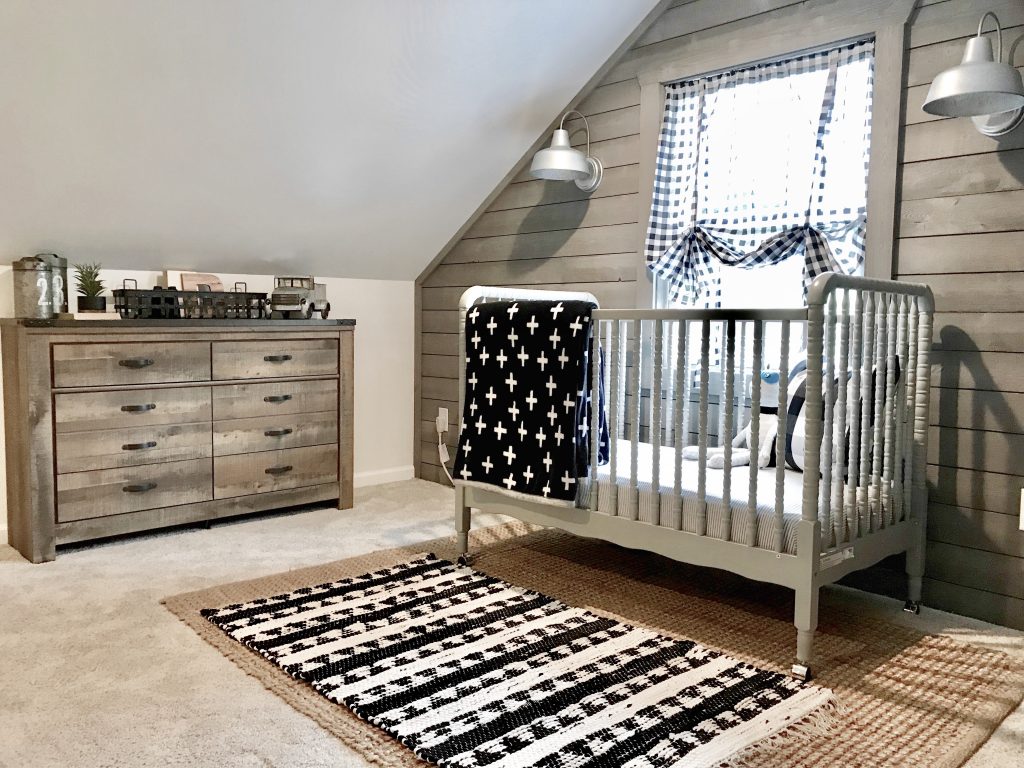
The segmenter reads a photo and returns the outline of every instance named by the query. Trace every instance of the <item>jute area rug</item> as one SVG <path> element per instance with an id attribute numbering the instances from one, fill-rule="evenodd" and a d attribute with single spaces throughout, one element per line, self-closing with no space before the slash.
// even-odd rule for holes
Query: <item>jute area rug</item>
<path id="1" fill-rule="evenodd" d="M 831 604 L 827 590 L 823 595 L 816 645 L 816 683 L 833 690 L 839 702 L 838 723 L 829 735 L 770 741 L 743 758 L 745 766 L 908 766 L 958 767 L 981 745 L 1024 696 L 1024 666 L 1001 653 L 966 645 L 948 638 L 922 634 Z M 787 671 L 795 643 L 791 591 L 747 581 L 723 572 L 688 567 L 663 558 L 549 530 L 536 530 L 518 522 L 475 531 L 470 542 L 474 568 L 522 587 L 663 633 L 689 639 L 768 670 Z M 407 748 L 235 641 L 199 614 L 201 610 L 252 600 L 396 565 L 428 550 L 450 560 L 455 557 L 453 539 L 443 539 L 167 598 L 166 607 L 250 675 L 373 763 L 382 766 L 424 766 Z"/>

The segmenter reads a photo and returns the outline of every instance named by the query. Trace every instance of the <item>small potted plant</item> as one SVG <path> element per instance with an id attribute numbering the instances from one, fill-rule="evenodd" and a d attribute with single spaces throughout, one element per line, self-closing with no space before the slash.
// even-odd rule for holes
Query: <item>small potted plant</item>
<path id="1" fill-rule="evenodd" d="M 78 294 L 78 311 L 83 312 L 106 312 L 106 297 L 101 295 L 105 288 L 104 284 L 100 277 L 101 264 L 96 263 L 91 264 L 75 264 L 74 268 Z"/>

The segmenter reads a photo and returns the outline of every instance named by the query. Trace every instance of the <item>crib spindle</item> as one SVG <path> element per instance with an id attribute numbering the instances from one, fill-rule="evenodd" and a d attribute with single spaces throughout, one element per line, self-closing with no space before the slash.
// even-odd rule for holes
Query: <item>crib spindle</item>
<path id="1" fill-rule="evenodd" d="M 739 353 L 737 371 L 735 378 L 734 391 L 737 394 L 734 413 L 734 432 L 736 426 L 743 423 L 745 395 L 745 383 L 747 344 L 747 322 L 739 321 Z"/>
<path id="2" fill-rule="evenodd" d="M 906 415 L 906 425 L 904 443 L 903 484 L 903 505 L 905 518 L 913 517 L 912 500 L 915 466 L 913 461 L 915 412 L 917 378 L 919 317 L 916 299 L 910 298 L 907 321 L 908 329 L 908 343 L 906 372 L 906 387 L 904 403 Z"/>
<path id="3" fill-rule="evenodd" d="M 868 487 L 870 475 L 871 449 L 871 424 L 872 368 L 874 349 L 874 293 L 869 291 L 864 294 L 865 303 L 864 310 L 864 328 L 862 336 L 861 379 L 861 421 L 860 471 L 858 486 L 858 515 L 863 515 L 860 526 L 868 533 L 873 533 L 875 529 L 873 524 L 868 496 Z"/>
<path id="4" fill-rule="evenodd" d="M 779 373 L 779 391 L 778 434 L 776 438 L 776 485 L 774 522 L 775 552 L 784 552 L 784 510 L 786 439 L 788 420 L 789 349 L 790 339 L 790 321 L 784 319 L 781 323 L 781 343 Z"/>
<path id="5" fill-rule="evenodd" d="M 625 367 L 620 363 L 621 329 L 621 321 L 612 319 L 611 324 L 610 351 L 610 370 L 609 419 L 610 443 L 609 448 L 609 474 L 611 486 L 610 491 L 610 515 L 618 515 L 618 486 L 617 482 L 618 454 L 617 448 L 620 435 L 620 416 L 623 412 L 620 406 L 620 392 L 621 388 L 620 369 Z"/>
<path id="6" fill-rule="evenodd" d="M 862 342 L 864 294 L 858 290 L 853 293 L 853 311 L 850 323 L 850 361 L 848 365 L 852 372 L 849 390 L 851 396 L 850 413 L 849 455 L 847 464 L 846 497 L 845 506 L 850 539 L 858 538 L 862 535 L 861 531 L 858 501 L 859 462 L 861 439 L 861 410 L 858 406 L 860 396 L 862 359 Z"/>
<path id="7" fill-rule="evenodd" d="M 844 506 L 844 474 L 846 469 L 847 421 L 849 350 L 850 329 L 849 324 L 849 291 L 844 289 L 840 308 L 839 327 L 839 350 L 837 380 L 838 395 L 836 408 L 837 428 L 834 434 L 834 455 L 833 486 L 830 501 L 833 519 L 835 542 L 837 546 L 849 540 L 850 533 L 846 528 L 846 518 Z"/>
<path id="8" fill-rule="evenodd" d="M 688 372 L 687 357 L 688 328 L 685 320 L 679 320 L 675 324 L 677 334 L 676 339 L 675 393 L 673 420 L 674 424 L 675 454 L 672 505 L 672 527 L 682 530 L 682 489 L 681 485 L 683 450 L 687 443 L 687 434 L 684 419 L 689 406 L 688 399 L 688 391 L 686 384 Z"/>
<path id="9" fill-rule="evenodd" d="M 709 384 L 710 320 L 704 319 L 701 326 L 700 393 L 698 420 L 698 475 L 697 498 L 697 534 L 702 536 L 706 534 L 707 513 L 706 506 L 706 467 L 708 448 L 708 418 Z"/>
<path id="10" fill-rule="evenodd" d="M 590 449 L 590 510 L 596 512 L 598 508 L 598 467 L 600 448 L 600 430 L 599 426 L 600 404 L 601 347 L 600 320 L 593 322 L 590 359 L 591 372 L 590 393 L 590 423 L 589 427 Z"/>
<path id="11" fill-rule="evenodd" d="M 763 321 L 755 320 L 753 331 L 753 357 L 750 426 L 750 466 L 748 496 L 748 546 L 756 546 L 758 540 L 757 487 L 759 476 L 759 455 L 761 388 L 760 372 L 763 366 Z"/>
<path id="12" fill-rule="evenodd" d="M 823 361 L 825 366 L 822 399 L 824 406 L 823 422 L 819 464 L 821 475 L 818 504 L 818 518 L 821 524 L 823 538 L 831 544 L 838 544 L 838 537 L 835 541 L 831 540 L 836 530 L 833 526 L 833 511 L 830 499 L 832 484 L 834 436 L 833 429 L 836 397 L 835 364 L 836 297 L 834 291 L 829 294 L 824 325 L 823 344 Z M 810 465 L 806 465 L 804 471 L 810 471 Z"/>
<path id="13" fill-rule="evenodd" d="M 726 355 L 724 375 L 725 390 L 724 399 L 719 403 L 724 413 L 723 436 L 720 441 L 724 447 L 723 457 L 724 461 L 722 498 L 724 531 L 723 538 L 727 541 L 731 541 L 732 523 L 731 492 L 732 442 L 733 421 L 734 417 L 733 404 L 735 380 L 735 320 L 726 320 Z"/>
<path id="14" fill-rule="evenodd" d="M 662 438 L 662 391 L 663 369 L 663 321 L 656 318 L 653 322 L 653 339 L 652 362 L 653 370 L 651 394 L 652 403 L 651 410 L 651 441 L 653 455 L 651 504 L 653 505 L 651 521 L 657 525 L 661 523 L 660 502 L 661 498 L 660 469 Z"/>
<path id="15" fill-rule="evenodd" d="M 637 520 L 639 515 L 638 468 L 640 433 L 640 426 L 642 410 L 641 383 L 642 351 L 642 320 L 636 319 L 632 321 L 633 348 L 631 376 L 632 394 L 633 399 L 630 408 L 631 431 L 630 438 L 631 447 L 630 456 L 630 479 L 628 489 L 628 498 L 627 517 L 631 520 Z"/>
<path id="16" fill-rule="evenodd" d="M 876 305 L 876 324 L 873 385 L 875 390 L 871 474 L 871 486 L 869 494 L 869 506 L 872 516 L 876 523 L 875 531 L 885 528 L 885 518 L 882 508 L 881 478 L 884 455 L 884 441 L 886 376 L 882 367 L 885 363 L 887 350 L 887 314 L 888 295 L 882 292 Z"/>
<path id="17" fill-rule="evenodd" d="M 908 358 L 908 333 L 907 320 L 909 303 L 907 296 L 900 296 L 898 300 L 898 344 L 897 357 L 901 370 L 900 380 L 897 382 L 894 397 L 894 406 L 896 410 L 895 423 L 894 452 L 892 487 L 893 516 L 895 522 L 903 521 L 903 475 L 906 410 L 905 405 L 906 381 L 909 371 L 905 368 Z"/>
<path id="18" fill-rule="evenodd" d="M 887 525 L 892 525 L 895 521 L 892 498 L 892 485 L 894 472 L 896 401 L 897 305 L 895 295 L 891 294 L 887 296 L 886 336 L 887 340 L 884 398 L 885 407 L 884 418 L 883 466 L 881 479 L 880 512 Z"/>

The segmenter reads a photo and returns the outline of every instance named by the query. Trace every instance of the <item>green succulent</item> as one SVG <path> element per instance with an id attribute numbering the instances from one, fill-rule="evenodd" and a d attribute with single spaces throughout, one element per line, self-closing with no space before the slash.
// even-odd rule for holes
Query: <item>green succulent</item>
<path id="1" fill-rule="evenodd" d="M 76 284 L 79 294 L 91 298 L 100 296 L 105 289 L 104 283 L 100 278 L 101 265 L 97 263 L 91 264 L 74 264 Z"/>

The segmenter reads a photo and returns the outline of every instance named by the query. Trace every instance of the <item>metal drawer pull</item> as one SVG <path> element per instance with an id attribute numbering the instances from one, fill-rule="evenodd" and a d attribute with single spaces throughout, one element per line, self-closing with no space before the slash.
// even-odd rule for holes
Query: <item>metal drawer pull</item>
<path id="1" fill-rule="evenodd" d="M 263 357 L 264 361 L 269 362 L 275 363 L 280 362 L 286 362 L 292 360 L 292 355 L 288 354 L 282 354 L 280 355 L 267 355 Z"/>
<path id="2" fill-rule="evenodd" d="M 156 441 L 145 441 L 147 442 L 135 443 L 130 443 L 122 445 L 122 451 L 136 451 L 154 448 L 158 445 Z"/>
<path id="3" fill-rule="evenodd" d="M 264 401 L 268 403 L 278 403 L 285 402 L 291 400 L 293 396 L 289 394 L 283 395 L 272 395 L 264 397 Z"/>
<path id="4" fill-rule="evenodd" d="M 154 365 L 154 360 L 147 358 L 131 358 L 118 361 L 119 366 L 132 369 L 140 369 Z"/>
<path id="5" fill-rule="evenodd" d="M 268 437 L 277 437 L 286 436 L 292 434 L 293 430 L 292 428 L 272 428 L 264 431 L 264 435 Z"/>
<path id="6" fill-rule="evenodd" d="M 156 404 L 152 403 L 147 404 L 135 405 L 125 405 L 121 406 L 121 411 L 128 413 L 137 413 L 151 411 L 156 408 Z"/>
<path id="7" fill-rule="evenodd" d="M 143 483 L 139 484 L 135 484 L 123 486 L 122 491 L 126 493 L 144 493 L 157 488 L 157 483 Z"/>
<path id="8" fill-rule="evenodd" d="M 265 470 L 265 473 L 271 475 L 281 475 L 291 471 L 294 467 L 291 465 L 285 465 L 279 466 L 270 467 Z"/>

